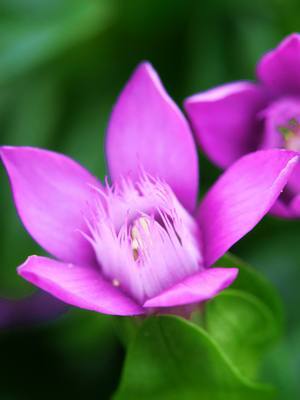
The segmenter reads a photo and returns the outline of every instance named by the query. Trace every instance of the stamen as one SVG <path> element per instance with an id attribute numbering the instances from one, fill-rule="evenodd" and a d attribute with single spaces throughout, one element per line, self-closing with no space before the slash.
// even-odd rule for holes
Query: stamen
<path id="1" fill-rule="evenodd" d="M 145 244 L 143 240 L 143 236 L 146 235 L 148 240 L 150 235 L 149 224 L 149 222 L 146 217 L 142 216 L 144 217 L 140 217 L 134 221 L 133 225 L 130 230 L 131 244 L 133 255 L 134 260 L 137 261 L 140 255 L 142 255 L 142 252 L 145 248 Z"/>
<path id="2" fill-rule="evenodd" d="M 298 128 L 299 127 L 299 123 L 297 119 L 296 118 L 292 118 L 288 121 L 288 125 L 294 128 Z"/>
<path id="3" fill-rule="evenodd" d="M 293 136 L 293 132 L 288 128 L 284 126 L 278 126 L 277 129 L 279 133 L 283 136 L 285 140 L 288 140 L 291 136 L 292 134 Z"/>
<path id="4" fill-rule="evenodd" d="M 299 151 L 300 147 L 300 125 L 297 119 L 296 118 L 292 118 L 290 119 L 289 119 L 286 126 L 278 126 L 277 131 L 283 136 L 284 140 L 284 146 L 285 148 L 290 150 Z"/>
<path id="5" fill-rule="evenodd" d="M 280 147 L 291 150 L 300 151 L 300 102 L 299 98 L 292 96 L 285 96 L 280 99 L 272 101 L 266 108 L 259 113 L 264 121 L 265 127 L 265 133 L 262 137 L 262 147 L 266 148 L 273 147 Z"/>

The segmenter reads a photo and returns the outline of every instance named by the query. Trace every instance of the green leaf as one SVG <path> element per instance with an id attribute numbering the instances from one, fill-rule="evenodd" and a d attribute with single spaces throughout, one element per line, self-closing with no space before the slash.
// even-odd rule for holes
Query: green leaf
<path id="1" fill-rule="evenodd" d="M 219 267 L 235 267 L 239 268 L 239 273 L 238 277 L 231 287 L 249 293 L 256 297 L 268 307 L 273 314 L 278 325 L 278 329 L 282 329 L 283 317 L 283 308 L 281 300 L 274 286 L 267 280 L 264 277 L 260 272 L 247 264 L 237 257 L 227 252 L 216 264 Z"/>
<path id="2" fill-rule="evenodd" d="M 229 290 L 223 292 L 218 296 L 207 303 L 205 309 L 204 325 L 210 334 L 224 350 L 230 359 L 242 373 L 250 377 L 255 377 L 260 369 L 262 354 L 279 338 L 283 328 L 283 315 L 282 304 L 275 288 L 256 270 L 248 265 L 238 258 L 228 253 L 215 264 L 222 267 L 239 267 L 239 273 L 238 277 Z"/>
<path id="3" fill-rule="evenodd" d="M 278 337 L 278 322 L 275 316 L 267 306 L 259 299 L 251 294 L 234 289 L 229 289 L 207 303 L 205 310 L 205 327 L 210 334 L 219 344 L 224 350 L 233 363 L 240 369 L 241 373 L 251 377 L 256 377 L 260 364 L 262 354 Z"/>
<path id="4" fill-rule="evenodd" d="M 115 334 L 124 347 L 128 349 L 129 346 L 137 334 L 140 328 L 143 323 L 143 318 L 139 317 L 121 317 L 115 316 L 113 319 L 114 326 L 115 330 Z"/>
<path id="5" fill-rule="evenodd" d="M 216 400 L 230 399 L 235 400 L 269 399 L 273 398 L 274 392 L 268 387 L 256 384 L 242 376 L 238 369 L 234 366 L 214 339 L 202 329 L 187 321 L 175 316 L 156 316 L 146 320 L 137 333 L 129 348 L 121 382 L 119 389 L 114 398 L 116 400 L 134 399 L 181 400 L 187 399 Z"/>

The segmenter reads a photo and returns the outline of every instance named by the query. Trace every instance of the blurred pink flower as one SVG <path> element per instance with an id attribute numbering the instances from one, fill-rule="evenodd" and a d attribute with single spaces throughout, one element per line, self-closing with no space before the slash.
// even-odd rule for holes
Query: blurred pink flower
<path id="1" fill-rule="evenodd" d="M 47 293 L 43 291 L 37 291 L 37 292 L 24 298 L 16 300 L 0 298 L 0 329 L 23 328 L 26 326 L 30 326 L 51 320 L 66 312 L 68 308 L 67 305 Z"/>
<path id="2" fill-rule="evenodd" d="M 262 57 L 257 66 L 258 84 L 245 81 L 230 83 L 190 97 L 185 102 L 185 108 L 199 142 L 203 150 L 215 164 L 222 168 L 226 168 L 243 155 L 258 149 L 283 148 L 300 152 L 300 34 L 292 34 L 283 40 L 276 49 L 272 50 Z M 300 164 L 298 164 L 290 178 L 288 184 L 271 211 L 276 215 L 287 218 L 300 218 Z"/>

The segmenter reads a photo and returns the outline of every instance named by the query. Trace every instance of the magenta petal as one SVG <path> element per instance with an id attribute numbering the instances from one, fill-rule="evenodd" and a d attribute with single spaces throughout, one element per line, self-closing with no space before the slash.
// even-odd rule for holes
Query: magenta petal
<path id="1" fill-rule="evenodd" d="M 288 186 L 294 195 L 300 194 L 300 163 L 298 163 L 294 169 L 293 172 L 290 177 Z"/>
<path id="2" fill-rule="evenodd" d="M 121 315 L 134 315 L 144 313 L 143 309 L 102 277 L 100 271 L 95 268 L 87 266 L 84 267 L 73 264 L 68 264 L 49 259 L 45 257 L 30 256 L 25 263 L 18 268 L 18 272 L 23 278 L 68 304 L 82 308 L 95 311 L 106 314 Z"/>
<path id="3" fill-rule="evenodd" d="M 157 296 L 145 302 L 144 307 L 170 307 L 201 302 L 209 299 L 215 296 L 231 284 L 237 276 L 238 272 L 238 268 L 210 268 L 189 277 Z"/>
<path id="4" fill-rule="evenodd" d="M 83 213 L 91 197 L 91 189 L 90 185 L 99 186 L 98 180 L 82 167 L 71 159 L 53 152 L 29 147 L 1 147 L 0 155 L 9 176 L 16 206 L 20 217 L 27 230 L 38 243 L 51 254 L 64 261 L 83 263 L 90 262 L 94 256 L 90 245 L 78 230 L 85 229 Z"/>
<path id="5" fill-rule="evenodd" d="M 296 153 L 284 150 L 274 149 L 247 154 L 226 170 L 205 196 L 199 208 L 198 219 L 202 235 L 205 265 L 210 266 L 219 258 L 235 243 L 255 226 L 269 210 L 283 189 L 298 160 Z"/>
<path id="6" fill-rule="evenodd" d="M 264 85 L 270 89 L 271 93 L 275 95 L 286 94 L 299 94 L 300 88 L 300 35 L 294 33 L 285 38 L 274 50 L 272 50 L 262 57 L 257 67 L 257 73 L 258 77 Z"/>
<path id="7" fill-rule="evenodd" d="M 137 178 L 141 166 L 147 172 L 166 181 L 172 188 L 179 199 L 186 208 L 193 210 L 195 206 L 198 188 L 198 164 L 196 150 L 191 131 L 182 113 L 166 92 L 157 74 L 149 63 L 142 63 L 137 68 L 121 94 L 113 110 L 108 128 L 106 145 L 109 170 L 113 180 L 117 180 L 119 176 L 129 174 L 133 179 Z"/>
<path id="8" fill-rule="evenodd" d="M 295 217 L 292 213 L 291 214 L 290 208 L 286 203 L 279 198 L 277 200 L 271 208 L 270 210 L 270 214 L 272 214 L 272 215 L 280 218 L 291 219 Z"/>
<path id="9" fill-rule="evenodd" d="M 265 105 L 265 96 L 261 88 L 257 85 L 247 82 L 237 82 L 218 87 L 208 91 L 192 96 L 185 101 L 185 108 L 197 138 L 204 151 L 214 163 L 223 168 L 228 166 L 243 155 L 256 149 L 259 138 L 258 134 L 259 126 L 259 121 L 256 115 Z"/>
<path id="10" fill-rule="evenodd" d="M 300 217 L 300 163 L 298 163 L 289 178 L 288 184 L 287 184 L 282 193 L 271 209 L 270 212 L 274 215 L 278 217 L 292 219 Z"/>
<path id="11" fill-rule="evenodd" d="M 290 211 L 293 217 L 295 217 L 300 218 L 300 194 L 299 192 L 293 199 L 290 206 Z"/>
<path id="12" fill-rule="evenodd" d="M 300 218 L 300 194 L 296 194 L 291 200 L 288 204 L 285 202 L 280 198 L 276 201 L 272 208 L 271 207 L 270 213 L 278 217 L 289 219 L 291 219 Z"/>

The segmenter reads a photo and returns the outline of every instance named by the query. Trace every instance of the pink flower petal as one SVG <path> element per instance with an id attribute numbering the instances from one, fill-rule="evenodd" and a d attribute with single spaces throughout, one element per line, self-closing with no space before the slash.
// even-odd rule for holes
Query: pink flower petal
<path id="1" fill-rule="evenodd" d="M 18 272 L 23 278 L 68 304 L 82 308 L 95 311 L 106 314 L 121 315 L 134 315 L 143 313 L 143 309 L 132 300 L 125 295 L 102 277 L 100 271 L 93 267 L 62 263 L 45 257 L 30 256 L 25 263 L 18 268 Z"/>
<path id="2" fill-rule="evenodd" d="M 202 234 L 205 266 L 210 266 L 219 258 L 235 243 L 253 228 L 269 210 L 283 189 L 298 160 L 294 152 L 275 149 L 251 153 L 243 157 L 226 170 L 205 196 L 199 208 L 198 219 Z"/>
<path id="3" fill-rule="evenodd" d="M 300 218 L 300 194 L 296 194 L 287 205 L 281 198 L 279 198 L 271 209 L 270 212 L 271 213 L 275 216 L 282 218 L 291 219 Z"/>
<path id="4" fill-rule="evenodd" d="M 117 180 L 119 176 L 129 174 L 135 180 L 138 176 L 141 166 L 154 177 L 158 177 L 166 181 L 172 188 L 179 199 L 186 208 L 193 210 L 195 206 L 198 188 L 198 165 L 196 149 L 190 129 L 183 115 L 166 92 L 157 74 L 149 63 L 142 63 L 137 68 L 121 94 L 115 106 L 109 123 L 106 147 L 109 170 L 113 180 Z"/>
<path id="5" fill-rule="evenodd" d="M 17 210 L 24 225 L 33 238 L 47 251 L 61 260 L 69 262 L 92 262 L 94 254 L 90 245 L 78 230 L 85 229 L 83 213 L 91 196 L 91 190 L 90 185 L 101 185 L 98 181 L 81 166 L 67 157 L 49 151 L 27 147 L 1 147 L 0 156 L 9 176 Z"/>
<path id="6" fill-rule="evenodd" d="M 272 214 L 282 218 L 286 218 L 291 219 L 300 217 L 300 163 L 297 163 L 294 169 L 289 178 L 288 184 L 286 186 L 278 199 L 270 211 Z"/>
<path id="7" fill-rule="evenodd" d="M 289 187 L 295 195 L 298 194 L 300 194 L 300 163 L 298 163 L 294 169 L 293 172 L 290 177 L 288 185 Z"/>
<path id="8" fill-rule="evenodd" d="M 300 193 L 293 198 L 293 199 L 290 206 L 290 210 L 293 216 L 299 218 L 300 218 Z"/>
<path id="9" fill-rule="evenodd" d="M 209 299 L 215 296 L 231 284 L 237 276 L 238 272 L 238 268 L 210 268 L 189 277 L 157 296 L 145 302 L 144 307 L 170 307 L 183 305 L 201 302 Z"/>
<path id="10" fill-rule="evenodd" d="M 300 35 L 295 33 L 285 38 L 274 50 L 272 50 L 262 57 L 257 67 L 257 73 L 258 77 L 265 86 L 270 89 L 270 91 L 273 95 L 292 94 L 299 95 L 300 87 Z"/>
<path id="11" fill-rule="evenodd" d="M 279 198 L 281 197 L 279 197 L 270 210 L 270 214 L 277 217 L 282 218 L 290 219 L 294 218 L 294 215 L 291 214 L 290 208 L 284 201 Z"/>
<path id="12" fill-rule="evenodd" d="M 197 138 L 204 151 L 214 163 L 223 168 L 228 166 L 243 155 L 256 149 L 259 141 L 259 121 L 256 115 L 265 105 L 265 96 L 261 88 L 257 85 L 247 82 L 237 82 L 235 83 L 227 84 L 190 97 L 185 102 L 185 108 L 192 125 Z"/>

